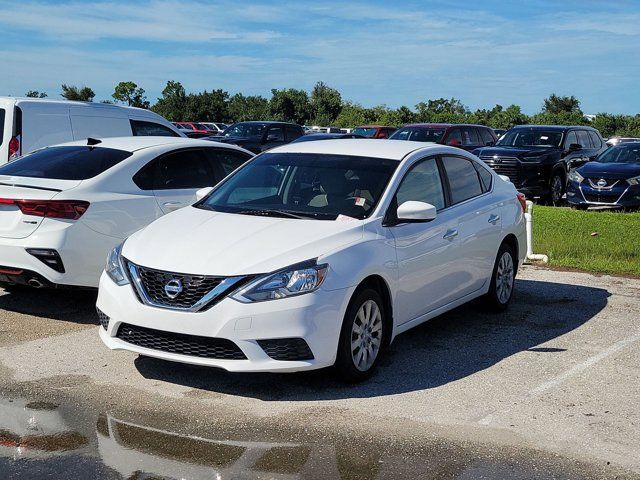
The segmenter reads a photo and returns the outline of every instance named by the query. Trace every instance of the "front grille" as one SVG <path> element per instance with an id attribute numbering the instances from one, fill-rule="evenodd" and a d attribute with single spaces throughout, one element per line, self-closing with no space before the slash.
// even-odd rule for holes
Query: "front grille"
<path id="1" fill-rule="evenodd" d="M 607 189 L 611 188 L 617 184 L 621 180 L 617 179 L 608 179 L 599 177 L 597 178 L 587 178 L 586 180 L 592 188 L 599 189 Z M 598 181 L 604 180 L 605 183 L 602 185 L 598 185 Z"/>
<path id="2" fill-rule="evenodd" d="M 100 309 L 96 308 L 98 317 L 99 319 L 100 325 L 107 331 L 110 319 L 104 312 L 103 313 Z"/>
<path id="3" fill-rule="evenodd" d="M 596 194 L 586 193 L 583 192 L 584 197 L 587 202 L 594 203 L 606 203 L 611 204 L 616 203 L 620 196 L 620 192 L 608 192 L 604 191 Z"/>
<path id="4" fill-rule="evenodd" d="M 308 345 L 304 339 L 300 338 L 282 338 L 280 339 L 257 340 L 257 342 L 269 357 L 275 360 L 290 361 L 312 360 L 314 357 Z"/>
<path id="5" fill-rule="evenodd" d="M 519 162 L 516 157 L 488 156 L 482 156 L 479 158 L 483 161 L 498 174 L 507 176 L 513 184 L 518 184 L 520 180 L 519 169 Z"/>
<path id="6" fill-rule="evenodd" d="M 157 304 L 168 307 L 187 309 L 193 307 L 199 300 L 216 287 L 224 280 L 224 277 L 196 275 L 182 274 L 152 269 L 140 266 L 136 266 L 142 285 L 150 299 Z M 169 297 L 165 291 L 165 287 L 170 280 L 178 280 L 182 286 L 182 291 L 173 299 Z"/>
<path id="7" fill-rule="evenodd" d="M 128 343 L 141 347 L 165 352 L 211 359 L 240 360 L 247 359 L 242 351 L 235 343 L 228 339 L 181 334 L 147 328 L 123 323 L 118 329 L 116 337 Z"/>

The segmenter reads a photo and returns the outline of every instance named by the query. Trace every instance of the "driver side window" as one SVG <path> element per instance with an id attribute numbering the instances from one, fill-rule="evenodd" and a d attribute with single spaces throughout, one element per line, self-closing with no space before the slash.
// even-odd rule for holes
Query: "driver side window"
<path id="1" fill-rule="evenodd" d="M 421 161 L 413 166 L 405 176 L 400 185 L 396 194 L 397 207 L 408 201 L 418 201 L 428 203 L 434 205 L 437 210 L 443 209 L 445 205 L 444 191 L 438 165 L 435 158 L 431 158 Z"/>
<path id="2" fill-rule="evenodd" d="M 284 142 L 285 141 L 284 134 L 284 130 L 282 126 L 275 126 L 268 129 L 266 140 L 268 142 L 276 141 L 280 141 Z"/>

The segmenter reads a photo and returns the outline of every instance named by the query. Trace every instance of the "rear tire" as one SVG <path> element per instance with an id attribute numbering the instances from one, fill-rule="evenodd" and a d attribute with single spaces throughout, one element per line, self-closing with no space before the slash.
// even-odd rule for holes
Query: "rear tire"
<path id="1" fill-rule="evenodd" d="M 370 377 L 376 367 L 384 341 L 386 313 L 384 309 L 384 304 L 380 295 L 377 291 L 370 288 L 366 288 L 357 292 L 350 302 L 344 318 L 339 341 L 336 361 L 334 365 L 340 377 L 347 382 L 354 383 L 362 381 Z"/>
<path id="2" fill-rule="evenodd" d="M 506 243 L 503 243 L 498 252 L 493 271 L 490 287 L 488 292 L 482 299 L 484 306 L 489 310 L 495 312 L 500 312 L 505 310 L 512 300 L 515 283 L 515 277 L 517 269 L 517 261 L 515 253 L 512 247 Z"/>

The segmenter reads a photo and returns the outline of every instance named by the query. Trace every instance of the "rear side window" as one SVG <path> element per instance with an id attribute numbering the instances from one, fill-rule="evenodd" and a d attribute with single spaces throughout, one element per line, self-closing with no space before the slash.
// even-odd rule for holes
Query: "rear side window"
<path id="1" fill-rule="evenodd" d="M 479 132 L 481 136 L 482 142 L 484 145 L 488 145 L 493 144 L 496 140 L 488 128 L 478 128 Z"/>
<path id="2" fill-rule="evenodd" d="M 456 204 L 482 194 L 483 190 L 478 173 L 470 160 L 465 159 L 458 157 L 443 157 L 443 163 L 449 182 L 451 194 L 451 204 Z"/>
<path id="3" fill-rule="evenodd" d="M 268 130 L 267 137 L 266 141 L 270 142 L 271 141 L 285 141 L 284 134 L 284 130 L 282 126 L 273 126 Z"/>
<path id="4" fill-rule="evenodd" d="M 208 161 L 202 150 L 182 150 L 164 155 L 150 162 L 132 178 L 135 184 L 143 190 L 160 190 L 193 189 L 212 186 L 216 183 Z"/>
<path id="5" fill-rule="evenodd" d="M 572 144 L 579 144 L 578 139 L 575 131 L 571 131 L 567 133 L 567 134 L 565 142 L 565 148 L 569 148 Z"/>
<path id="6" fill-rule="evenodd" d="M 66 180 L 83 180 L 95 177 L 132 155 L 131 152 L 115 149 L 99 147 L 77 146 L 61 146 L 59 147 L 51 147 L 39 150 L 27 155 L 0 168 L 0 175 L 8 175 L 37 178 L 46 178 Z"/>
<path id="7" fill-rule="evenodd" d="M 0 145 L 2 145 L 3 141 L 4 132 L 5 118 L 6 113 L 4 109 L 0 109 Z"/>
<path id="8" fill-rule="evenodd" d="M 286 133 L 287 141 L 292 141 L 298 138 L 303 135 L 303 132 L 299 129 L 295 127 L 291 127 L 287 126 L 286 129 Z"/>
<path id="9" fill-rule="evenodd" d="M 169 136 L 174 137 L 179 136 L 177 133 L 165 126 L 154 122 L 146 121 L 134 120 L 130 120 L 133 136 Z"/>
<path id="10" fill-rule="evenodd" d="M 467 127 L 462 129 L 462 145 L 478 145 L 481 143 L 477 132 L 475 128 Z"/>
<path id="11" fill-rule="evenodd" d="M 205 153 L 216 178 L 216 183 L 218 182 L 227 176 L 237 168 L 251 158 L 252 156 L 239 151 L 236 151 L 228 149 L 217 149 L 211 148 L 205 150 Z"/>
<path id="12" fill-rule="evenodd" d="M 588 131 L 589 136 L 591 140 L 592 144 L 594 148 L 601 148 L 602 146 L 602 142 L 597 133 L 593 131 Z"/>
<path id="13" fill-rule="evenodd" d="M 591 142 L 589 136 L 587 132 L 583 130 L 579 130 L 575 133 L 577 133 L 578 141 L 582 146 L 584 148 L 590 148 L 592 147 Z"/>
<path id="14" fill-rule="evenodd" d="M 480 177 L 483 192 L 488 192 L 491 188 L 493 176 L 488 170 L 480 165 L 476 162 L 472 162 L 477 171 Z"/>

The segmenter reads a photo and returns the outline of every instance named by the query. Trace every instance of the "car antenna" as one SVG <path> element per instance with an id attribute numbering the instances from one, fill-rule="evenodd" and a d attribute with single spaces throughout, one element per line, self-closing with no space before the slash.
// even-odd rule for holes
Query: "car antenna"
<path id="1" fill-rule="evenodd" d="M 98 139 L 92 138 L 88 137 L 90 138 L 87 138 L 87 145 L 91 147 L 92 147 L 98 144 L 102 143 L 102 141 Z"/>

